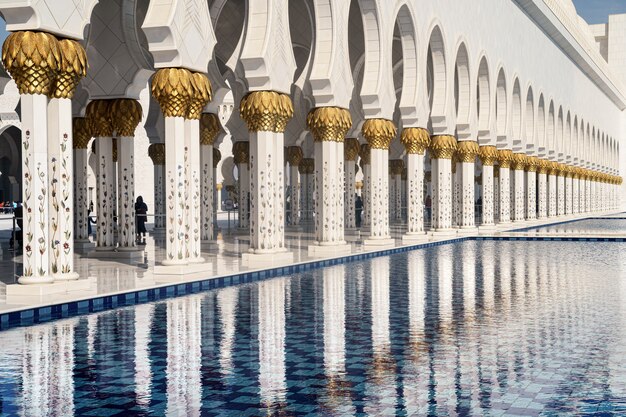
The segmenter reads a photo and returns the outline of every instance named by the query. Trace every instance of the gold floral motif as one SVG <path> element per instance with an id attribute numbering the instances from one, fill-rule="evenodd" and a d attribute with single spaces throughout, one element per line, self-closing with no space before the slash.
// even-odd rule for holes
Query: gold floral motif
<path id="1" fill-rule="evenodd" d="M 221 130 L 221 125 L 219 119 L 217 115 L 212 113 L 202 113 L 200 120 L 200 141 L 202 145 L 213 145 L 216 137 Z"/>
<path id="2" fill-rule="evenodd" d="M 217 168 L 218 165 L 221 159 L 221 153 L 219 149 L 215 148 L 213 150 L 213 168 Z"/>
<path id="3" fill-rule="evenodd" d="M 86 74 L 88 66 L 86 52 L 81 44 L 73 40 L 67 39 L 63 39 L 58 42 L 61 55 L 60 65 L 57 72 L 54 86 L 53 97 L 58 98 L 72 98 L 76 87 L 80 81 Z"/>
<path id="4" fill-rule="evenodd" d="M 537 168 L 537 172 L 540 174 L 547 174 L 549 170 L 550 162 L 544 159 L 540 159 L 538 158 Z"/>
<path id="5" fill-rule="evenodd" d="M 91 126 L 93 137 L 109 137 L 113 135 L 113 126 L 111 118 L 111 113 L 110 109 L 111 105 L 111 100 L 94 100 L 89 102 L 86 108 L 86 117 Z"/>
<path id="6" fill-rule="evenodd" d="M 427 129 L 420 128 L 406 128 L 402 131 L 400 141 L 404 146 L 408 154 L 414 154 L 423 155 L 425 151 L 430 144 L 430 135 Z"/>
<path id="7" fill-rule="evenodd" d="M 307 127 L 311 132 L 316 142 L 330 141 L 343 142 L 346 134 L 352 125 L 351 115 L 349 111 L 345 109 L 336 107 L 320 107 L 310 111 L 307 116 Z"/>
<path id="8" fill-rule="evenodd" d="M 559 170 L 559 166 L 558 162 L 554 161 L 548 161 L 549 165 L 548 166 L 548 174 L 551 175 L 558 175 Z"/>
<path id="9" fill-rule="evenodd" d="M 190 99 L 194 93 L 191 83 L 192 74 L 189 70 L 182 68 L 161 68 L 153 76 L 151 89 L 153 97 L 158 102 L 165 117 L 187 117 Z"/>
<path id="10" fill-rule="evenodd" d="M 216 189 L 219 191 L 221 191 L 223 187 L 223 184 L 221 183 L 217 183 L 216 185 Z"/>
<path id="11" fill-rule="evenodd" d="M 389 163 L 389 173 L 392 175 L 402 175 L 402 172 L 404 168 L 404 161 L 401 159 L 398 159 L 394 160 L 390 160 Z"/>
<path id="12" fill-rule="evenodd" d="M 448 135 L 436 135 L 431 138 L 430 150 L 430 154 L 432 159 L 452 159 L 456 151 L 457 147 L 457 142 L 454 136 Z"/>
<path id="13" fill-rule="evenodd" d="M 458 162 L 465 163 L 474 163 L 477 155 L 481 152 L 477 142 L 473 141 L 462 141 L 458 143 L 457 148 L 456 155 Z"/>
<path id="14" fill-rule="evenodd" d="M 511 168 L 514 170 L 524 170 L 526 165 L 526 155 L 522 153 L 515 153 L 512 155 Z"/>
<path id="15" fill-rule="evenodd" d="M 370 146 L 370 149 L 377 149 L 388 150 L 392 140 L 396 135 L 397 129 L 392 121 L 384 119 L 367 119 L 363 125 L 361 130 L 364 137 Z"/>
<path id="16" fill-rule="evenodd" d="M 370 145 L 368 144 L 361 144 L 359 152 L 359 156 L 361 159 L 361 163 L 366 165 L 371 163 L 370 162 L 370 158 L 371 152 Z"/>
<path id="17" fill-rule="evenodd" d="M 165 165 L 165 143 L 154 143 L 149 146 L 148 151 L 149 156 L 152 160 L 154 165 Z"/>
<path id="18" fill-rule="evenodd" d="M 240 107 L 240 116 L 245 121 L 250 132 L 257 132 L 261 131 L 283 133 L 288 122 L 293 117 L 293 107 L 290 96 L 272 91 L 255 91 L 248 94 L 241 100 Z"/>
<path id="19" fill-rule="evenodd" d="M 249 141 L 238 141 L 233 144 L 232 152 L 233 152 L 234 163 L 238 165 L 241 164 L 245 164 L 249 163 Z"/>
<path id="20" fill-rule="evenodd" d="M 362 189 L 363 187 L 363 182 L 361 181 L 357 181 L 355 184 L 355 188 L 358 189 Z"/>
<path id="21" fill-rule="evenodd" d="M 205 105 L 212 100 L 211 84 L 207 76 L 202 73 L 196 72 L 191 74 L 190 84 L 192 93 L 190 98 L 186 116 L 187 119 L 197 120 L 201 118 L 202 111 Z"/>
<path id="22" fill-rule="evenodd" d="M 539 159 L 537 157 L 533 156 L 527 156 L 525 162 L 525 168 L 527 172 L 536 172 L 538 168 L 539 163 Z"/>
<path id="23" fill-rule="evenodd" d="M 493 166 L 496 161 L 497 161 L 498 157 L 498 152 L 496 146 L 487 145 L 485 146 L 480 146 L 479 156 L 481 160 L 483 166 Z"/>
<path id="24" fill-rule="evenodd" d="M 22 31 L 10 33 L 4 42 L 2 49 L 2 60 L 5 68 L 14 80 L 21 94 L 40 94 L 49 95 L 53 89 L 57 71 L 61 63 L 61 53 L 57 39 L 53 35 L 43 32 Z"/>
<path id="25" fill-rule="evenodd" d="M 493 173 L 494 177 L 495 178 L 499 178 L 500 174 L 500 166 L 498 165 L 494 165 Z"/>
<path id="26" fill-rule="evenodd" d="M 87 149 L 90 141 L 92 137 L 91 126 L 86 118 L 80 117 L 75 117 L 72 124 L 73 130 L 73 149 Z"/>
<path id="27" fill-rule="evenodd" d="M 344 159 L 348 161 L 356 161 L 358 154 L 359 156 L 360 146 L 359 142 L 357 138 L 346 138 L 344 145 Z"/>
<path id="28" fill-rule="evenodd" d="M 112 126 L 118 136 L 129 137 L 133 137 L 136 129 L 142 118 L 142 108 L 138 100 L 130 99 L 115 99 L 110 103 L 111 120 Z"/>
<path id="29" fill-rule="evenodd" d="M 299 166 L 302 161 L 303 157 L 303 152 L 301 147 L 297 146 L 291 146 L 287 148 L 287 159 L 290 165 L 293 166 Z"/>
<path id="30" fill-rule="evenodd" d="M 500 168 L 510 168 L 513 157 L 513 154 L 511 150 L 505 149 L 500 149 L 502 150 L 498 150 L 498 160 Z"/>

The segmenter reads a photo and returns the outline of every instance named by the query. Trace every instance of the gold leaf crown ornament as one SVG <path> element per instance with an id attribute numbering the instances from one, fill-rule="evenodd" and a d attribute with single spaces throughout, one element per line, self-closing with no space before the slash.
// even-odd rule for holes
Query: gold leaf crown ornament
<path id="1" fill-rule="evenodd" d="M 219 149 L 215 148 L 213 150 L 213 168 L 217 168 L 218 165 L 221 159 L 221 153 Z"/>
<path id="2" fill-rule="evenodd" d="M 537 166 L 538 167 L 537 172 L 540 174 L 547 174 L 549 169 L 549 161 L 548 161 L 544 159 L 539 159 L 538 157 L 538 161 Z"/>
<path id="3" fill-rule="evenodd" d="M 477 142 L 473 141 L 462 141 L 458 143 L 457 148 L 456 155 L 458 159 L 458 162 L 465 163 L 474 163 L 477 155 L 481 152 Z"/>
<path id="4" fill-rule="evenodd" d="M 116 131 L 116 135 L 124 137 L 133 137 L 136 129 L 142 118 L 142 108 L 138 100 L 121 98 L 123 99 L 113 99 L 110 105 L 111 121 L 113 129 Z"/>
<path id="5" fill-rule="evenodd" d="M 196 72 L 191 74 L 190 84 L 192 92 L 189 102 L 186 119 L 200 120 L 204 106 L 212 100 L 212 95 L 211 84 L 207 76 L 202 73 Z"/>
<path id="6" fill-rule="evenodd" d="M 361 144 L 359 152 L 359 156 L 361 159 L 361 164 L 364 165 L 370 164 L 371 149 L 369 144 Z"/>
<path id="7" fill-rule="evenodd" d="M 360 150 L 360 146 L 359 142 L 357 138 L 346 138 L 344 144 L 344 159 L 348 161 L 356 161 Z"/>
<path id="8" fill-rule="evenodd" d="M 549 175 L 558 175 L 559 170 L 559 166 L 558 162 L 554 161 L 549 161 Z"/>
<path id="9" fill-rule="evenodd" d="M 217 115 L 213 113 L 202 113 L 200 120 L 200 141 L 202 145 L 213 145 L 216 137 L 221 130 L 221 125 L 219 119 Z"/>
<path id="10" fill-rule="evenodd" d="M 157 71 L 153 77 L 151 88 L 152 95 L 159 104 L 165 117 L 187 117 L 189 105 L 191 99 L 194 91 L 191 85 L 192 74 L 189 70 L 182 68 L 162 68 Z"/>
<path id="11" fill-rule="evenodd" d="M 73 149 L 87 149 L 90 141 L 92 137 L 91 126 L 86 118 L 80 117 L 76 117 L 72 119 L 73 141 Z"/>
<path id="12" fill-rule="evenodd" d="M 414 154 L 423 155 L 425 151 L 430 144 L 430 135 L 427 129 L 420 128 L 404 128 L 401 134 L 400 141 L 404 145 L 405 149 L 408 154 Z"/>
<path id="13" fill-rule="evenodd" d="M 514 170 L 524 170 L 526 165 L 526 155 L 522 153 L 515 153 L 512 155 L 511 168 Z"/>
<path id="14" fill-rule="evenodd" d="M 94 137 L 109 137 L 113 136 L 113 126 L 111 118 L 111 100 L 93 100 L 87 105 L 85 114 L 91 127 L 92 133 Z"/>
<path id="15" fill-rule="evenodd" d="M 539 161 L 537 157 L 533 156 L 527 156 L 525 162 L 525 170 L 528 172 L 536 172 L 538 167 Z"/>
<path id="16" fill-rule="evenodd" d="M 337 107 L 319 107 L 310 111 L 307 116 L 307 127 L 311 132 L 316 142 L 332 141 L 339 142 L 343 142 L 346 134 L 352 125 L 352 119 L 349 111 L 345 109 Z"/>
<path id="17" fill-rule="evenodd" d="M 498 150 L 498 159 L 500 168 L 510 168 L 513 157 L 513 154 L 511 150 L 505 149 L 500 149 L 502 150 Z"/>
<path id="18" fill-rule="evenodd" d="M 289 96 L 272 91 L 256 91 L 248 94 L 241 100 L 240 107 L 240 116 L 245 121 L 250 132 L 258 132 L 262 131 L 279 133 L 283 133 L 289 120 L 293 117 L 293 105 Z"/>
<path id="19" fill-rule="evenodd" d="M 498 152 L 496 146 L 486 145 L 484 146 L 480 146 L 479 151 L 479 156 L 481 160 L 483 166 L 493 166 L 498 159 Z"/>
<path id="20" fill-rule="evenodd" d="M 431 138 L 430 151 L 431 159 L 452 159 L 456 151 L 457 147 L 457 142 L 454 136 L 448 135 L 436 135 Z"/>
<path id="21" fill-rule="evenodd" d="M 53 35 L 43 32 L 20 31 L 11 33 L 4 41 L 2 49 L 2 59 L 4 66 L 16 83 L 20 94 L 39 94 L 50 95 L 53 90 L 57 72 L 61 64 L 61 53 L 57 39 Z"/>
<path id="22" fill-rule="evenodd" d="M 249 163 L 249 141 L 238 141 L 233 144 L 232 152 L 233 152 L 234 164 L 245 164 Z"/>
<path id="23" fill-rule="evenodd" d="M 154 143 L 149 146 L 148 151 L 149 156 L 152 160 L 154 165 L 165 165 L 165 143 Z"/>
<path id="24" fill-rule="evenodd" d="M 82 78 L 86 76 L 88 64 L 85 50 L 81 44 L 73 40 L 67 39 L 63 39 L 58 42 L 61 55 L 60 63 L 54 85 L 53 97 L 58 98 L 72 98 L 76 87 Z"/>
<path id="25" fill-rule="evenodd" d="M 287 148 L 287 158 L 290 165 L 296 167 L 294 166 L 299 166 L 302 161 L 303 157 L 303 152 L 301 147 L 297 146 L 291 146 Z"/>
<path id="26" fill-rule="evenodd" d="M 368 143 L 371 149 L 377 149 L 388 150 L 391 142 L 397 133 L 397 129 L 392 121 L 384 119 L 367 119 L 363 125 L 361 130 L 364 137 Z"/>

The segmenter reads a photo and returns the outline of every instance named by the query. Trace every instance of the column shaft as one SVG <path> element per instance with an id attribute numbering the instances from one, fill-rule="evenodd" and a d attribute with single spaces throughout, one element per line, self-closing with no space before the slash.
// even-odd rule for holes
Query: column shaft
<path id="1" fill-rule="evenodd" d="M 355 199 L 356 182 L 355 177 L 355 169 L 356 165 L 354 160 L 346 160 L 345 163 L 344 188 L 344 197 L 345 205 L 344 209 L 345 227 L 352 229 L 356 228 Z"/>
<path id="2" fill-rule="evenodd" d="M 75 240 L 79 242 L 89 242 L 88 223 L 89 202 L 88 193 L 88 149 L 84 148 L 76 148 L 74 151 L 74 182 L 75 204 Z"/>
<path id="3" fill-rule="evenodd" d="M 557 216 L 561 216 L 565 214 L 565 178 L 562 173 L 557 176 Z"/>
<path id="4" fill-rule="evenodd" d="M 452 226 L 452 178 L 451 165 L 452 161 L 449 159 L 432 159 L 431 163 L 432 205 L 432 229 L 438 231 L 449 230 Z"/>
<path id="5" fill-rule="evenodd" d="M 154 221 L 155 229 L 165 229 L 166 222 L 165 193 L 164 164 L 154 164 L 154 207 L 155 219 Z"/>
<path id="6" fill-rule="evenodd" d="M 525 194 L 525 186 L 524 181 L 525 171 L 522 169 L 516 169 L 513 171 L 514 179 L 514 203 L 515 207 L 514 214 L 514 222 L 520 222 L 525 220 L 525 205 L 526 201 Z"/>
<path id="7" fill-rule="evenodd" d="M 500 223 L 510 223 L 510 201 L 511 203 L 510 195 L 511 197 L 510 188 L 510 171 L 508 167 L 500 167 L 500 185 L 499 194 L 500 216 Z"/>
<path id="8" fill-rule="evenodd" d="M 460 171 L 461 177 L 460 186 L 461 190 L 460 203 L 461 220 L 460 225 L 461 228 L 475 228 L 475 201 L 474 178 L 474 162 L 462 162 L 457 169 Z"/>
<path id="9" fill-rule="evenodd" d="M 536 183 L 537 173 L 534 171 L 526 171 L 526 218 L 529 220 L 535 220 L 537 216 L 536 197 L 537 190 L 536 189 Z"/>
<path id="10" fill-rule="evenodd" d="M 213 224 L 215 200 L 215 181 L 213 165 L 213 145 L 201 145 L 201 156 L 202 176 L 201 181 L 202 185 L 201 189 L 202 197 L 201 215 L 202 223 L 202 232 L 201 237 L 203 241 L 209 241 L 213 239 L 214 235 Z"/>
<path id="11" fill-rule="evenodd" d="M 185 155 L 185 119 L 181 117 L 165 117 L 165 152 L 166 192 L 166 252 L 163 265 L 182 265 L 187 264 L 187 241 L 186 208 L 187 202 L 186 198 Z"/>
<path id="12" fill-rule="evenodd" d="M 112 147 L 112 137 L 96 137 L 97 174 L 97 250 L 101 250 L 106 251 L 115 249 L 115 242 L 114 205 L 115 201 L 113 197 L 115 193 L 115 163 L 113 162 Z"/>
<path id="13" fill-rule="evenodd" d="M 482 226 L 490 226 L 494 225 L 494 169 L 493 165 L 483 165 L 482 168 Z"/>
<path id="14" fill-rule="evenodd" d="M 300 222 L 301 200 L 301 195 L 299 179 L 299 167 L 296 165 L 290 165 L 290 184 L 291 206 L 291 211 L 290 224 L 294 226 L 298 226 Z"/>
<path id="15" fill-rule="evenodd" d="M 538 177 L 538 219 L 545 219 L 547 216 L 547 174 L 539 172 Z"/>
<path id="16" fill-rule="evenodd" d="M 389 198 L 389 177 L 388 173 L 389 169 L 388 150 L 382 149 L 370 149 L 370 162 L 369 166 L 370 172 L 370 179 L 368 183 L 367 193 L 369 197 L 367 203 L 367 211 L 369 211 L 370 231 L 369 239 L 390 239 L 389 214 L 389 208 L 388 204 Z"/>
<path id="17" fill-rule="evenodd" d="M 423 215 L 424 211 L 423 192 L 424 168 L 424 156 L 419 154 L 407 154 L 407 183 L 408 187 L 407 194 L 407 235 L 424 234 L 424 220 Z"/>
<path id="18" fill-rule="evenodd" d="M 552 174 L 548 174 L 548 217 L 555 217 L 557 214 L 557 180 L 556 175 Z"/>
<path id="19" fill-rule="evenodd" d="M 238 207 L 239 227 L 243 229 L 249 228 L 249 210 L 250 176 L 248 163 L 238 163 L 239 200 Z M 293 193 L 292 195 L 292 210 L 293 208 Z M 293 217 L 293 210 L 292 215 Z"/>
<path id="20" fill-rule="evenodd" d="M 126 250 L 136 250 L 136 220 L 134 207 L 135 201 L 134 157 L 134 146 L 132 137 L 120 137 L 117 139 L 118 169 L 118 215 L 118 222 L 120 229 L 118 234 L 119 248 Z"/>

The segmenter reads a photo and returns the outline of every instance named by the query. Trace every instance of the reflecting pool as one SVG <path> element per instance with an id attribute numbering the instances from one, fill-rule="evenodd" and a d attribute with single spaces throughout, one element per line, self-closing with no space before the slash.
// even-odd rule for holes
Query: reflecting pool
<path id="1" fill-rule="evenodd" d="M 626 245 L 617 243 L 470 241 L 312 271 L 303 274 L 65 320 L 0 333 L 0 412 L 4 415 L 43 416 L 84 415 L 88 416 L 307 415 L 347 416 L 426 415 L 626 415 Z"/>
<path id="2" fill-rule="evenodd" d="M 612 218 L 609 217 L 601 219 L 588 219 L 578 220 L 560 224 L 551 225 L 528 229 L 524 229 L 525 232 L 550 233 L 579 234 L 606 235 L 626 235 L 626 218 Z"/>

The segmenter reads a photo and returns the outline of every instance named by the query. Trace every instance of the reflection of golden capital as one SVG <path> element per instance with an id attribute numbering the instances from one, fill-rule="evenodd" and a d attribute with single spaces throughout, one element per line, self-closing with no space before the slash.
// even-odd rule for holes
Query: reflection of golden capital
<path id="1" fill-rule="evenodd" d="M 496 161 L 497 161 L 498 157 L 498 152 L 496 147 L 488 145 L 486 146 L 480 146 L 479 156 L 481 160 L 483 166 L 493 166 Z"/>
<path id="2" fill-rule="evenodd" d="M 219 119 L 217 115 L 212 113 L 202 113 L 200 120 L 200 140 L 202 145 L 213 145 L 216 138 L 221 129 L 221 125 Z"/>
<path id="3" fill-rule="evenodd" d="M 219 149 L 215 148 L 213 148 L 213 168 L 217 168 L 218 165 L 221 159 L 221 153 Z"/>
<path id="4" fill-rule="evenodd" d="M 297 146 L 290 146 L 287 150 L 287 159 L 290 165 L 293 166 L 299 166 L 303 158 L 303 152 L 301 147 Z"/>
<path id="5" fill-rule="evenodd" d="M 432 137 L 430 147 L 430 153 L 432 159 L 452 159 L 455 153 L 457 148 L 457 144 L 456 140 L 454 136 L 448 135 L 437 135 Z"/>
<path id="6" fill-rule="evenodd" d="M 367 119 L 363 125 L 361 130 L 364 137 L 370 146 L 370 149 L 377 149 L 388 150 L 392 139 L 396 136 L 397 130 L 393 122 L 385 119 Z"/>
<path id="7" fill-rule="evenodd" d="M 2 49 L 2 60 L 5 68 L 14 80 L 21 94 L 39 94 L 50 95 L 53 91 L 56 74 L 61 64 L 61 53 L 56 36 L 43 32 L 22 31 L 10 33 L 4 42 Z"/>
<path id="8" fill-rule="evenodd" d="M 344 159 L 348 161 L 356 161 L 358 155 L 360 150 L 360 145 L 357 138 L 346 138 L 344 145 Z"/>
<path id="9" fill-rule="evenodd" d="M 111 101 L 110 109 L 112 126 L 118 136 L 133 137 L 136 129 L 142 118 L 142 108 L 139 102 L 133 99 L 116 99 Z"/>
<path id="10" fill-rule="evenodd" d="M 537 157 L 533 156 L 527 156 L 525 162 L 525 170 L 528 172 L 536 172 L 538 168 L 539 163 L 539 159 Z"/>
<path id="11" fill-rule="evenodd" d="M 366 165 L 370 163 L 370 158 L 371 152 L 370 145 L 368 144 L 361 144 L 359 152 L 359 155 L 361 159 L 361 163 Z"/>
<path id="12" fill-rule="evenodd" d="M 458 162 L 465 163 L 474 163 L 477 156 L 480 152 L 480 149 L 477 142 L 471 141 L 460 141 L 457 146 L 456 157 Z"/>
<path id="13" fill-rule="evenodd" d="M 82 117 L 75 117 L 72 124 L 73 130 L 73 149 L 87 149 L 89 142 L 92 138 L 91 127 L 87 119 Z"/>
<path id="14" fill-rule="evenodd" d="M 397 159 L 393 160 L 389 160 L 389 173 L 392 175 L 402 175 L 402 172 L 404 168 L 404 161 L 401 159 Z"/>
<path id="15" fill-rule="evenodd" d="M 272 91 L 256 91 L 248 94 L 241 100 L 240 107 L 240 116 L 245 121 L 250 132 L 257 132 L 261 131 L 283 133 L 289 120 L 293 115 L 293 107 L 290 96 Z"/>
<path id="16" fill-rule="evenodd" d="M 526 165 L 526 155 L 522 153 L 514 153 L 512 156 L 511 164 L 511 168 L 514 170 L 524 170 Z"/>
<path id="17" fill-rule="evenodd" d="M 430 136 L 429 132 L 425 129 L 421 128 L 406 128 L 402 131 L 400 139 L 406 150 L 407 154 L 416 154 L 423 155 L 425 151 L 430 144 Z"/>
<path id="18" fill-rule="evenodd" d="M 111 118 L 111 100 L 94 100 L 89 102 L 86 108 L 85 114 L 91 126 L 92 133 L 94 137 L 109 137 L 113 135 L 113 126 Z"/>
<path id="19" fill-rule="evenodd" d="M 205 74 L 196 72 L 197 73 L 192 73 L 190 80 L 191 91 L 192 93 L 190 98 L 186 116 L 187 119 L 193 119 L 197 120 L 200 119 L 204 106 L 212 99 L 211 85 L 209 79 Z"/>
<path id="20" fill-rule="evenodd" d="M 238 165 L 241 164 L 245 164 L 249 163 L 249 141 L 238 141 L 233 144 L 232 152 L 233 152 L 234 163 Z"/>
<path id="21" fill-rule="evenodd" d="M 152 160 L 154 165 L 165 165 L 165 143 L 154 143 L 149 146 L 148 151 L 149 156 Z"/>
<path id="22" fill-rule="evenodd" d="M 87 58 L 86 53 L 81 44 L 73 40 L 68 39 L 64 39 L 59 42 L 61 57 L 60 65 L 56 76 L 53 94 L 54 98 L 72 98 L 76 87 L 81 79 L 86 75 L 87 69 Z"/>
<path id="23" fill-rule="evenodd" d="M 512 160 L 513 160 L 513 154 L 511 150 L 505 149 L 501 149 L 503 150 L 498 150 L 498 160 L 500 168 L 510 168 Z"/>
<path id="24" fill-rule="evenodd" d="M 336 107 L 322 107 L 311 110 L 307 116 L 307 127 L 311 132 L 316 142 L 330 141 L 343 142 L 346 134 L 352 125 L 351 115 L 349 111 L 345 109 Z"/>
<path id="25" fill-rule="evenodd" d="M 190 100 L 195 91 L 191 84 L 192 74 L 189 70 L 182 68 L 162 68 L 157 71 L 153 77 L 151 90 L 154 98 L 158 102 L 165 117 L 187 117 Z"/>

